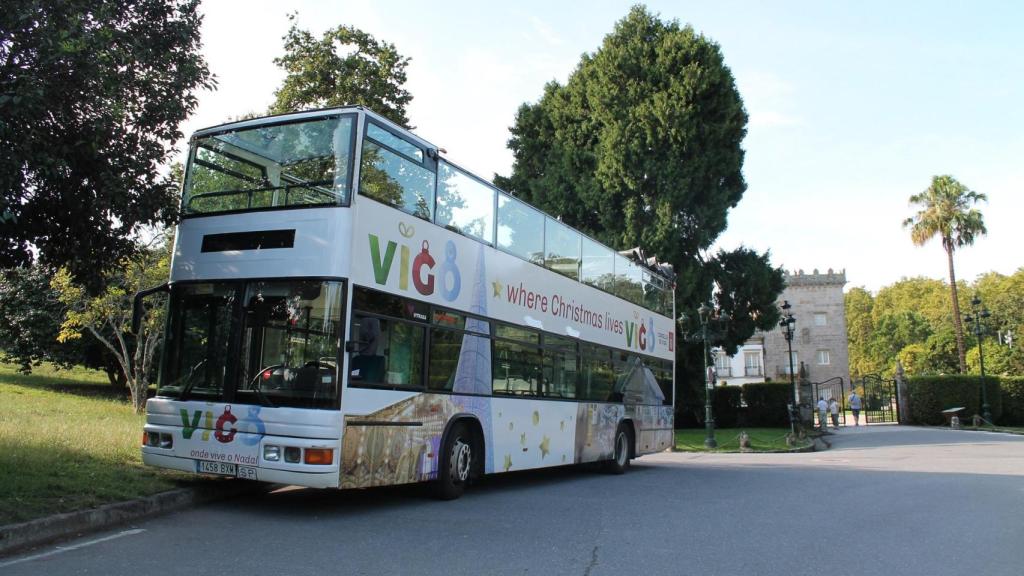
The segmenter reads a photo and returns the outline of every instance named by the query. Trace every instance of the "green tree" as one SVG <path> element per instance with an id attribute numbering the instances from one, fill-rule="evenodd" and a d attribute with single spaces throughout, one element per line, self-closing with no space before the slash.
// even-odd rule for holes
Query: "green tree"
<path id="1" fill-rule="evenodd" d="M 876 337 L 873 343 L 875 357 L 885 359 L 887 365 L 890 360 L 894 361 L 900 351 L 907 345 L 926 342 L 932 333 L 928 324 L 921 314 L 911 310 L 905 310 L 898 313 L 882 315 L 875 324 Z"/>
<path id="2" fill-rule="evenodd" d="M 165 282 L 168 277 L 172 240 L 157 248 L 142 248 L 136 251 L 136 257 L 121 259 L 119 267 L 106 271 L 104 279 L 105 290 L 94 296 L 76 282 L 67 268 L 62 268 L 54 275 L 51 285 L 66 308 L 59 336 L 60 341 L 76 340 L 86 332 L 103 344 L 115 358 L 127 383 L 136 412 L 141 413 L 144 409 L 155 357 L 163 336 L 165 308 L 157 298 L 147 299 L 148 307 L 137 334 L 130 334 L 133 309 L 133 297 L 136 292 Z"/>
<path id="3" fill-rule="evenodd" d="M 741 247 L 731 252 L 720 250 L 709 266 L 717 288 L 715 293 L 716 305 L 719 309 L 728 313 L 732 319 L 728 322 L 726 331 L 715 343 L 723 348 L 727 354 L 734 355 L 739 347 L 758 329 L 767 331 L 773 329 L 780 318 L 780 312 L 775 299 L 785 288 L 784 274 L 781 268 L 772 268 L 768 253 L 759 254 L 752 250 Z"/>
<path id="4" fill-rule="evenodd" d="M 989 318 L 983 320 L 984 338 L 984 352 L 986 372 L 1002 374 L 1019 375 L 1024 374 L 1024 268 L 1019 268 L 1014 274 L 1007 276 L 993 272 L 980 276 L 974 284 L 974 291 L 991 314 Z M 975 348 L 968 352 L 968 365 L 972 372 L 978 370 L 977 350 L 975 341 Z"/>
<path id="5" fill-rule="evenodd" d="M 371 35 L 351 26 L 340 26 L 327 30 L 319 40 L 307 31 L 298 28 L 295 14 L 290 14 L 291 27 L 285 37 L 285 54 L 273 62 L 286 72 L 285 80 L 275 94 L 275 101 L 269 110 L 273 113 L 293 112 L 306 109 L 332 107 L 347 105 L 363 105 L 403 126 L 408 127 L 406 108 L 412 99 L 411 94 L 402 87 L 406 81 L 406 68 L 410 59 L 399 54 L 393 44 L 377 40 Z"/>
<path id="6" fill-rule="evenodd" d="M 0 271 L 0 361 L 18 364 L 20 371 L 27 374 L 42 362 L 49 362 L 60 368 L 68 368 L 78 365 L 105 371 L 114 388 L 125 388 L 126 383 L 115 361 L 98 342 L 91 338 L 59 343 L 58 337 L 66 308 L 59 300 L 59 295 L 50 285 L 54 271 L 40 263 L 30 266 L 14 268 Z"/>
<path id="7" fill-rule="evenodd" d="M 924 318 L 933 332 L 952 326 L 952 321 L 949 300 L 949 290 L 946 284 L 940 280 L 922 277 L 902 279 L 890 285 L 881 288 L 875 298 L 871 316 L 876 324 L 883 316 L 914 312 Z M 964 295 L 968 293 L 966 284 L 962 282 L 957 286 L 960 307 L 968 305 L 969 301 Z"/>
<path id="8" fill-rule="evenodd" d="M 564 86 L 554 81 L 546 85 L 539 101 L 519 107 L 509 142 L 515 160 L 510 177 L 495 176 L 496 184 L 606 244 L 621 249 L 637 247 L 673 265 L 677 275 L 677 310 L 693 312 L 711 294 L 714 282 L 729 286 L 721 296 L 735 322 L 727 342 L 743 341 L 760 323 L 768 327 L 776 311 L 765 303 L 777 298 L 782 271 L 770 268 L 767 257 L 743 249 L 706 259 L 700 257 L 725 228 L 728 210 L 737 205 L 746 187 L 742 172 L 744 154 L 741 146 L 748 118 L 734 80 L 717 44 L 676 21 L 664 22 L 641 6 L 634 6 L 594 52 L 584 56 Z M 699 346 L 680 346 L 680 366 L 691 374 L 681 380 L 698 381 L 701 366 Z M 740 293 L 744 273 L 751 281 Z"/>
<path id="9" fill-rule="evenodd" d="M 973 244 L 975 237 L 986 234 L 986 230 L 981 212 L 972 206 L 986 200 L 986 196 L 971 190 L 949 175 L 933 176 L 931 185 L 923 192 L 910 197 L 910 203 L 920 207 L 916 214 L 903 222 L 903 226 L 910 229 L 912 241 L 917 245 L 923 245 L 934 237 L 938 236 L 947 255 L 953 317 L 960 373 L 966 372 L 965 348 L 953 259 L 953 254 L 956 249 Z"/>
<path id="10" fill-rule="evenodd" d="M 741 170 L 747 117 L 733 77 L 717 44 L 674 21 L 665 23 L 639 5 L 620 21 L 594 54 L 586 54 L 564 87 L 550 82 L 538 103 L 522 105 L 518 113 L 509 144 L 515 158 L 512 175 L 501 183 L 517 195 L 614 247 L 639 247 L 680 269 L 691 270 L 698 265 L 694 256 L 709 247 L 726 226 L 727 211 L 738 203 L 746 187 Z"/>
<path id="11" fill-rule="evenodd" d="M 851 377 L 858 377 L 868 374 L 880 372 L 880 367 L 872 361 L 871 349 L 875 330 L 872 315 L 874 299 L 870 292 L 862 287 L 854 287 L 845 294 L 845 311 L 847 330 L 849 365 Z"/>
<path id="12" fill-rule="evenodd" d="M 174 152 L 170 145 L 182 137 L 177 127 L 197 105 L 196 90 L 213 86 L 212 76 L 199 53 L 201 17 L 197 10 L 198 0 L 9 0 L 0 13 L 0 267 L 28 264 L 36 249 L 41 260 L 57 267 L 62 265 L 94 289 L 101 283 L 100 271 L 134 251 L 133 237 L 141 226 L 171 223 L 176 219 L 176 190 L 156 170 Z"/>

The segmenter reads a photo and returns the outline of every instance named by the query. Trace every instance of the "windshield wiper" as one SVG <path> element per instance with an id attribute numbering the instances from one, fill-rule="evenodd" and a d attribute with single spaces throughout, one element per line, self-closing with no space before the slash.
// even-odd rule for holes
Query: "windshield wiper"
<path id="1" fill-rule="evenodd" d="M 195 383 L 195 379 L 193 378 L 199 368 L 203 366 L 206 362 L 208 358 L 204 358 L 194 366 L 193 366 L 189 373 L 185 378 L 185 384 L 179 395 L 179 401 L 186 401 L 188 395 Z"/>
<path id="2" fill-rule="evenodd" d="M 260 376 L 268 370 L 276 368 L 272 366 L 262 370 L 251 380 L 249 389 L 253 391 L 262 406 L 271 407 L 276 407 L 262 391 L 260 385 Z"/>

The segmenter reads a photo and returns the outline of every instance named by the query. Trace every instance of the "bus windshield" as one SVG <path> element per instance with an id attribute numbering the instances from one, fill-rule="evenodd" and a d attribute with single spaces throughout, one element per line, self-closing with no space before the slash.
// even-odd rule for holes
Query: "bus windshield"
<path id="1" fill-rule="evenodd" d="M 287 123 L 237 129 L 195 138 L 192 144 L 183 197 L 183 214 L 188 215 L 283 207 L 318 205 L 348 205 L 351 185 L 352 157 L 355 117 L 350 114 Z"/>
<path id="2" fill-rule="evenodd" d="M 196 399 L 276 406 L 319 408 L 336 408 L 338 404 L 338 357 L 342 323 L 343 283 L 313 280 L 276 280 L 266 281 L 187 283 L 173 286 L 170 300 L 168 335 L 158 395 L 183 400 Z"/>

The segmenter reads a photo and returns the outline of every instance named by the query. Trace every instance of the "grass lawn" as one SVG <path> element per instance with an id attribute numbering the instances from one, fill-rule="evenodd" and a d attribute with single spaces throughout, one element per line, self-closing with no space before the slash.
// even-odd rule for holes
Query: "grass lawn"
<path id="1" fill-rule="evenodd" d="M 718 452 L 734 452 L 739 451 L 739 434 L 744 431 L 749 435 L 752 451 L 788 450 L 785 437 L 790 432 L 790 428 L 747 428 L 715 429 L 715 436 L 718 446 L 715 450 L 705 449 L 704 442 L 706 435 L 705 429 L 700 429 L 679 429 L 675 431 L 676 449 L 680 451 L 695 452 L 713 451 Z"/>
<path id="2" fill-rule="evenodd" d="M 157 493 L 175 488 L 192 478 L 187 475 L 145 467 L 141 463 L 140 445 L 144 416 L 135 414 L 125 396 L 115 392 L 102 372 L 81 369 L 58 371 L 44 364 L 28 376 L 17 373 L 13 365 L 0 364 L 0 495 L 0 525 Z"/>

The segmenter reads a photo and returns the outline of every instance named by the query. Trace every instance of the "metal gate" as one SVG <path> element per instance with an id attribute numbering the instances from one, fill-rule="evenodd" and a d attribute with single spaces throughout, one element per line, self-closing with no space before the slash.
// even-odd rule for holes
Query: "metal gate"
<path id="1" fill-rule="evenodd" d="M 835 377 L 819 383 L 812 383 L 812 403 L 814 406 L 815 420 L 817 417 L 817 407 L 816 403 L 819 398 L 822 398 L 828 402 L 834 398 L 838 402 L 840 407 L 839 414 L 839 420 L 842 426 L 846 424 L 845 415 L 845 398 L 846 398 L 844 381 L 842 377 Z"/>
<path id="2" fill-rule="evenodd" d="M 863 410 L 866 423 L 899 423 L 899 411 L 896 381 L 883 379 L 880 375 L 865 375 L 861 380 L 860 390 L 862 398 Z"/>

